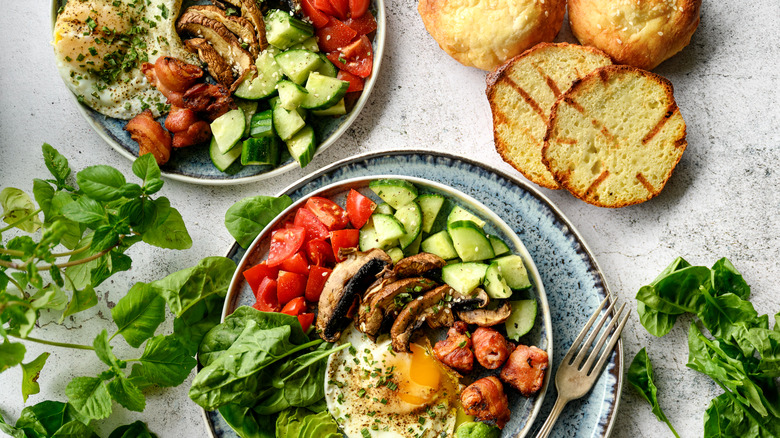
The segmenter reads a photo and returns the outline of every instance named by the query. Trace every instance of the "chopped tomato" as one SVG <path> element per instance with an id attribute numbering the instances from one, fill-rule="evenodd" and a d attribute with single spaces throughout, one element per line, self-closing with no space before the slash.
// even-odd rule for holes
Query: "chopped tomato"
<path id="1" fill-rule="evenodd" d="M 349 11 L 349 0 L 329 0 L 333 8 L 337 13 L 336 16 L 342 20 L 347 19 Z"/>
<path id="2" fill-rule="evenodd" d="M 262 262 L 244 271 L 243 275 L 254 293 L 257 294 L 258 288 L 264 278 L 275 278 L 278 274 L 279 269 L 274 267 L 268 267 L 265 262 Z"/>
<path id="3" fill-rule="evenodd" d="M 364 79 L 343 70 L 338 70 L 337 78 L 343 81 L 347 81 L 350 83 L 346 93 L 363 90 L 364 86 Z"/>
<path id="4" fill-rule="evenodd" d="M 346 71 L 360 77 L 365 78 L 370 75 L 373 67 L 373 54 L 371 44 L 367 37 L 364 35 L 355 41 L 344 47 L 339 51 L 332 51 L 327 54 L 328 59 L 338 68 Z"/>
<path id="5" fill-rule="evenodd" d="M 304 13 L 312 22 L 315 28 L 323 27 L 327 24 L 329 20 L 327 15 L 323 13 L 314 6 L 313 0 L 302 0 L 301 5 Z"/>
<path id="6" fill-rule="evenodd" d="M 289 228 L 273 231 L 268 258 L 266 262 L 269 267 L 274 267 L 279 265 L 284 261 L 294 255 L 300 248 L 304 242 L 306 233 L 303 227 L 294 226 Z"/>
<path id="7" fill-rule="evenodd" d="M 346 208 L 350 222 L 354 228 L 360 229 L 369 219 L 377 205 L 372 200 L 353 189 L 351 189 L 347 197 Z"/>
<path id="8" fill-rule="evenodd" d="M 306 231 L 305 242 L 314 239 L 324 239 L 328 237 L 329 230 L 317 217 L 311 210 L 304 208 L 299 208 L 296 213 L 294 224 L 297 226 L 303 227 Z"/>
<path id="9" fill-rule="evenodd" d="M 312 266 L 310 270 L 305 292 L 305 297 L 307 301 L 314 303 L 318 302 L 324 286 L 332 271 L 332 270 L 318 266 Z"/>
<path id="10" fill-rule="evenodd" d="M 349 0 L 349 7 L 352 18 L 358 18 L 362 16 L 367 12 L 369 5 L 369 0 Z"/>
<path id="11" fill-rule="evenodd" d="M 304 206 L 310 211 L 331 231 L 336 230 L 340 230 L 346 227 L 349 221 L 346 211 L 339 206 L 334 202 L 328 199 L 320 197 L 310 197 Z"/>
<path id="12" fill-rule="evenodd" d="M 327 52 L 337 51 L 346 46 L 357 36 L 357 32 L 339 20 L 331 16 L 326 26 L 316 30 L 315 34 L 318 39 L 318 45 L 322 51 Z"/>
<path id="13" fill-rule="evenodd" d="M 297 317 L 302 328 L 305 333 L 309 328 L 313 322 L 314 320 L 315 315 L 312 313 L 302 313 L 298 315 L 297 316 Z"/>
<path id="14" fill-rule="evenodd" d="M 269 312 L 278 312 L 280 308 L 277 296 L 277 283 L 274 279 L 266 277 L 262 281 L 259 286 L 257 291 L 255 291 L 256 303 L 252 306 L 257 310 Z"/>
<path id="15" fill-rule="evenodd" d="M 339 258 L 339 250 L 342 248 L 356 248 L 358 245 L 360 231 L 356 229 L 347 229 L 345 230 L 334 231 L 330 233 L 332 248 L 333 246 L 333 253 L 335 254 L 337 261 L 343 261 L 343 258 Z"/>
<path id="16" fill-rule="evenodd" d="M 336 261 L 331 245 L 323 240 L 311 240 L 305 244 L 306 252 L 311 263 L 315 266 L 329 266 Z"/>
<path id="17" fill-rule="evenodd" d="M 367 35 L 377 30 L 377 23 L 373 15 L 369 12 L 367 12 L 361 16 L 356 16 L 353 11 L 352 17 L 345 21 L 345 24 L 352 29 L 356 31 L 358 35 Z"/>
<path id="18" fill-rule="evenodd" d="M 277 278 L 277 294 L 279 305 L 285 305 L 295 298 L 304 296 L 307 279 L 306 275 L 281 270 Z"/>
<path id="19" fill-rule="evenodd" d="M 329 0 L 312 0 L 314 7 L 325 14 L 332 17 L 337 15 L 337 11 L 333 7 Z"/>
<path id="20" fill-rule="evenodd" d="M 304 275 L 308 275 L 309 269 L 309 264 L 303 251 L 299 251 L 294 255 L 286 260 L 282 262 L 280 266 L 282 270 L 296 273 Z"/>
<path id="21" fill-rule="evenodd" d="M 283 313 L 294 316 L 297 316 L 303 313 L 307 310 L 306 305 L 305 299 L 301 296 L 291 300 L 282 308 L 281 313 Z"/>

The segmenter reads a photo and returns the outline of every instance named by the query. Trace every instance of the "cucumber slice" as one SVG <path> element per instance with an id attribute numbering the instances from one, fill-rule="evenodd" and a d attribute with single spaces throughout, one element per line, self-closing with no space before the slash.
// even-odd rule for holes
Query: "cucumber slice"
<path id="1" fill-rule="evenodd" d="M 402 249 L 406 249 L 417 237 L 421 235 L 422 223 L 422 212 L 420 207 L 416 202 L 412 201 L 399 207 L 393 216 L 402 223 L 406 232 L 404 235 L 399 238 L 399 244 Z"/>
<path id="2" fill-rule="evenodd" d="M 322 63 L 320 67 L 316 71 L 321 74 L 325 76 L 334 78 L 337 77 L 338 71 L 334 64 L 322 53 L 319 53 Z"/>
<path id="3" fill-rule="evenodd" d="M 267 110 L 253 115 L 250 124 L 250 136 L 259 138 L 264 137 L 273 136 L 274 134 L 272 115 L 272 110 Z"/>
<path id="4" fill-rule="evenodd" d="M 387 254 L 391 259 L 393 263 L 394 264 L 404 258 L 404 254 L 402 250 L 398 247 L 394 247 L 386 251 Z"/>
<path id="5" fill-rule="evenodd" d="M 254 115 L 257 111 L 258 105 L 258 101 L 239 99 L 235 99 L 237 106 L 243 110 L 245 118 L 245 129 L 242 138 L 250 136 L 250 132 L 251 120 Z"/>
<path id="6" fill-rule="evenodd" d="M 301 49 L 308 50 L 314 52 L 319 52 L 319 49 L 316 37 L 313 36 L 308 38 L 302 42 L 295 44 L 289 47 L 290 50 Z"/>
<path id="7" fill-rule="evenodd" d="M 386 203 L 380 203 L 376 208 L 374 212 L 377 213 L 385 214 L 394 215 L 395 211 L 395 209 L 388 204 Z"/>
<path id="8" fill-rule="evenodd" d="M 416 199 L 422 210 L 423 220 L 423 224 L 422 228 L 425 233 L 430 233 L 433 226 L 445 202 L 445 198 L 443 196 L 436 194 L 423 194 Z"/>
<path id="9" fill-rule="evenodd" d="M 371 218 L 377 233 L 378 238 L 383 247 L 388 247 L 386 243 L 394 242 L 406 234 L 403 224 L 393 216 L 374 213 Z"/>
<path id="10" fill-rule="evenodd" d="M 485 286 L 485 290 L 490 298 L 497 299 L 504 299 L 508 298 L 512 295 L 512 291 L 502 277 L 499 266 L 496 262 L 491 263 L 486 271 L 485 278 L 483 285 Z"/>
<path id="11" fill-rule="evenodd" d="M 469 221 L 457 221 L 449 224 L 447 230 L 453 242 L 453 245 L 460 258 L 465 262 L 478 261 L 492 258 L 494 254 L 491 244 L 480 227 L 473 222 Z"/>
<path id="12" fill-rule="evenodd" d="M 418 254 L 420 249 L 422 238 L 422 233 L 420 233 L 414 241 L 408 246 L 403 250 L 405 258 L 407 257 Z"/>
<path id="13" fill-rule="evenodd" d="M 300 106 L 308 93 L 308 91 L 299 85 L 293 82 L 285 80 L 281 80 L 276 85 L 280 101 L 280 105 L 285 109 L 291 111 Z"/>
<path id="14" fill-rule="evenodd" d="M 316 141 L 314 131 L 311 126 L 305 126 L 302 129 L 286 142 L 287 148 L 290 154 L 299 164 L 302 168 L 309 164 L 315 154 L 316 148 Z"/>
<path id="15" fill-rule="evenodd" d="M 273 125 L 277 134 L 282 140 L 286 141 L 291 138 L 306 125 L 304 120 L 297 111 L 293 110 L 291 111 L 287 110 L 282 107 L 278 98 L 272 99 L 273 116 Z"/>
<path id="16" fill-rule="evenodd" d="M 229 151 L 236 145 L 243 135 L 245 128 L 245 118 L 242 108 L 229 111 L 216 119 L 211 124 L 211 131 L 221 153 L 223 154 Z"/>
<path id="17" fill-rule="evenodd" d="M 495 259 L 493 262 L 499 265 L 500 271 L 508 286 L 512 289 L 526 289 L 532 286 L 529 278 L 528 273 L 521 257 L 517 255 L 509 255 Z"/>
<path id="18" fill-rule="evenodd" d="M 432 235 L 422 242 L 421 247 L 422 251 L 425 252 L 434 254 L 446 260 L 454 259 L 458 257 L 458 255 L 453 245 L 449 233 L 445 230 L 444 230 Z"/>
<path id="19" fill-rule="evenodd" d="M 364 226 L 360 229 L 359 244 L 360 250 L 365 252 L 375 248 L 384 249 L 390 248 L 397 245 L 397 239 L 394 239 L 388 242 L 381 239 L 374 223 L 374 214 Z M 393 216 L 383 215 L 390 218 L 394 220 Z M 397 224 L 402 228 L 403 225 Z"/>
<path id="20" fill-rule="evenodd" d="M 510 252 L 510 248 L 508 246 L 503 240 L 496 236 L 492 235 L 487 235 L 488 239 L 490 242 L 494 252 L 495 256 L 503 255 Z"/>
<path id="21" fill-rule="evenodd" d="M 260 54 L 256 60 L 255 64 L 258 70 L 258 75 L 254 78 L 247 78 L 239 85 L 234 93 L 235 96 L 243 99 L 256 100 L 269 97 L 276 91 L 276 83 L 283 78 L 283 72 L 276 62 L 274 57 L 278 54 L 278 50 L 270 46 Z"/>
<path id="22" fill-rule="evenodd" d="M 345 100 L 343 97 L 339 102 L 332 106 L 328 108 L 321 110 L 312 110 L 312 114 L 322 117 L 327 116 L 338 116 L 345 115 L 347 111 L 346 110 Z"/>
<path id="23" fill-rule="evenodd" d="M 241 157 L 241 165 L 264 165 L 277 166 L 279 162 L 279 148 L 277 136 L 266 136 L 259 138 L 249 138 L 243 142 Z"/>
<path id="24" fill-rule="evenodd" d="M 417 188 L 412 184 L 407 181 L 396 179 L 382 179 L 369 182 L 369 188 L 377 194 L 381 199 L 394 208 L 397 209 L 402 205 L 412 202 L 417 196 Z"/>
<path id="25" fill-rule="evenodd" d="M 269 11 L 265 18 L 265 36 L 268 43 L 280 49 L 286 49 L 295 44 L 301 43 L 314 35 L 314 30 L 312 25 L 296 18 L 291 13 L 276 9 Z"/>
<path id="26" fill-rule="evenodd" d="M 213 136 L 209 148 L 209 154 L 212 161 L 216 168 L 223 172 L 228 168 L 241 156 L 242 150 L 241 145 L 237 145 L 226 153 L 224 154 L 219 150 L 219 146 Z"/>
<path id="27" fill-rule="evenodd" d="M 307 50 L 302 50 L 290 50 L 280 53 L 274 57 L 276 61 L 284 74 L 294 82 L 299 85 L 305 83 L 311 72 L 319 68 L 322 63 L 322 61 L 318 54 Z"/>
<path id="28" fill-rule="evenodd" d="M 448 216 L 447 221 L 448 225 L 454 222 L 461 221 L 470 221 L 476 224 L 481 228 L 483 228 L 486 222 L 467 210 L 459 206 L 455 206 Z"/>
<path id="29" fill-rule="evenodd" d="M 510 340 L 517 341 L 524 335 L 528 333 L 532 329 L 534 325 L 537 313 L 537 304 L 536 300 L 521 300 L 519 301 L 510 301 L 511 313 L 509 317 L 505 322 L 507 336 Z"/>
<path id="30" fill-rule="evenodd" d="M 442 268 L 442 280 L 448 285 L 460 293 L 466 295 L 470 294 L 476 288 L 483 283 L 488 265 L 483 263 L 475 263 L 456 263 L 447 265 Z"/>
<path id="31" fill-rule="evenodd" d="M 300 106 L 309 109 L 325 109 L 338 103 L 344 96 L 349 86 L 349 82 L 340 80 L 336 78 L 323 75 L 316 72 L 311 72 L 308 76 L 308 80 L 306 80 L 306 89 L 309 93 Z"/>

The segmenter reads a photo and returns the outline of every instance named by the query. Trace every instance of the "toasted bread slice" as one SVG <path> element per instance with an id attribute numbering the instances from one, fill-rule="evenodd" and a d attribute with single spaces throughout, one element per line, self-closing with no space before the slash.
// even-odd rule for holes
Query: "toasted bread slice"
<path id="1" fill-rule="evenodd" d="M 557 181 L 577 197 L 589 203 L 604 207 L 620 207 L 644 202 L 660 193 L 686 148 L 686 125 L 673 97 L 673 87 L 669 81 L 655 74 L 629 66 L 607 66 L 597 70 L 575 83 L 567 92 L 560 96 L 553 107 L 542 153 L 542 159 Z"/>
<path id="2" fill-rule="evenodd" d="M 503 159 L 530 180 L 546 188 L 555 189 L 561 188 L 541 161 L 541 154 L 550 110 L 558 97 L 569 88 L 574 81 L 585 76 L 597 68 L 612 64 L 610 58 L 598 49 L 565 43 L 554 44 L 540 43 L 511 60 L 487 76 L 487 94 L 493 117 L 495 147 Z"/>

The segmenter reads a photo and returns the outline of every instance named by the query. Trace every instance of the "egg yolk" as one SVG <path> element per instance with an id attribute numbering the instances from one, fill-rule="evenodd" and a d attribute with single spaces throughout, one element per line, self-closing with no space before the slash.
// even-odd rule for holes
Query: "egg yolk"
<path id="1" fill-rule="evenodd" d="M 414 343 L 410 345 L 411 353 L 411 359 L 409 365 L 408 379 L 402 379 L 399 383 L 398 395 L 404 401 L 411 404 L 418 405 L 426 404 L 431 401 L 436 397 L 441 378 L 441 373 L 439 368 L 435 361 L 423 348 Z"/>

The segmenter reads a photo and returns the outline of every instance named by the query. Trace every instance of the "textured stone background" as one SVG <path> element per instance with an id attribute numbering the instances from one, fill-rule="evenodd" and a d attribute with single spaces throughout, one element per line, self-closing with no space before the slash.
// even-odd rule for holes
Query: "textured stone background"
<path id="1" fill-rule="evenodd" d="M 618 210 L 601 209 L 582 203 L 566 193 L 542 190 L 573 222 L 593 250 L 613 291 L 633 304 L 634 293 L 679 254 L 695 264 L 710 265 L 724 255 L 732 260 L 753 288 L 752 300 L 760 314 L 780 312 L 777 284 L 780 255 L 780 133 L 780 54 L 777 19 L 780 13 L 778 0 L 756 0 L 748 2 L 704 1 L 701 24 L 690 46 L 655 70 L 673 82 L 676 98 L 688 126 L 688 148 L 664 192 L 651 202 Z M 163 192 L 182 213 L 195 243 L 189 251 L 166 251 L 137 246 L 130 250 L 134 268 L 100 287 L 100 304 L 60 326 L 44 317 L 37 336 L 89 344 L 97 332 L 110 323 L 107 312 L 135 281 L 149 281 L 189 266 L 204 256 L 224 254 L 233 241 L 222 225 L 224 211 L 237 200 L 250 195 L 274 193 L 315 169 L 357 153 L 392 149 L 417 148 L 446 151 L 480 160 L 512 173 L 493 150 L 489 108 L 484 97 L 484 72 L 459 65 L 440 50 L 424 29 L 413 0 L 387 0 L 387 50 L 375 91 L 363 113 L 343 138 L 303 170 L 297 170 L 275 180 L 234 187 L 213 188 L 168 181 Z M 4 0 L 0 24 L 0 185 L 32 190 L 32 177 L 47 174 L 40 153 L 40 143 L 49 142 L 67 156 L 74 169 L 100 163 L 110 164 L 130 175 L 130 162 L 106 145 L 81 117 L 55 69 L 50 43 L 50 16 L 48 0 Z M 702 415 L 710 399 L 721 392 L 708 378 L 687 368 L 686 319 L 681 320 L 670 334 L 658 340 L 645 333 L 634 314 L 624 337 L 627 363 L 645 345 L 655 365 L 662 407 L 683 437 L 702 436 Z M 151 392 L 145 413 L 131 413 L 116 405 L 113 417 L 97 424 L 104 437 L 115 425 L 141 418 L 160 436 L 207 436 L 198 408 L 186 398 L 187 384 L 176 389 Z M 31 397 L 30 404 L 47 399 L 65 400 L 64 387 L 72 376 L 94 374 L 100 363 L 90 354 L 54 349 L 40 380 L 42 393 Z M 631 388 L 625 387 L 613 436 L 619 437 L 672 436 Z M 0 412 L 15 420 L 23 406 L 19 389 L 21 372 L 18 367 L 0 375 Z M 573 41 L 566 25 L 558 40 Z M 30 344 L 28 358 L 43 351 Z M 571 431 L 558 431 L 559 436 L 573 436 Z M 120 356 L 133 354 L 118 347 Z"/>

